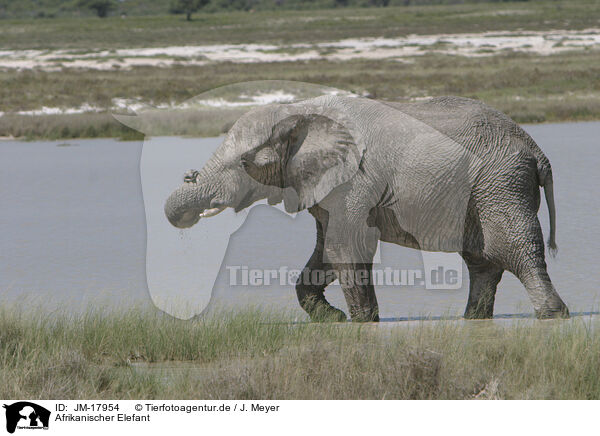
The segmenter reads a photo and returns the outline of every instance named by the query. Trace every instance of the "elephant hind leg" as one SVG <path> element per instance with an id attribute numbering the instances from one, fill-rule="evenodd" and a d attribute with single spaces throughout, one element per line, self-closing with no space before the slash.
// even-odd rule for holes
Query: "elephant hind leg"
<path id="1" fill-rule="evenodd" d="M 566 317 L 570 315 L 567 307 L 555 289 L 547 272 L 544 242 L 541 227 L 536 215 L 533 213 L 526 219 L 514 221 L 521 224 L 512 226 L 507 240 L 510 255 L 505 260 L 506 269 L 513 273 L 523 284 L 534 307 L 536 317 L 540 319 Z"/>
<path id="2" fill-rule="evenodd" d="M 567 307 L 555 289 L 546 270 L 546 263 L 529 265 L 520 268 L 517 274 L 518 278 L 522 282 L 526 289 L 535 311 L 536 317 L 540 319 L 559 318 L 569 318 L 569 312 Z"/>
<path id="3" fill-rule="evenodd" d="M 493 311 L 497 286 L 501 279 L 504 270 L 500 267 L 493 263 L 480 258 L 476 258 L 465 254 L 463 256 L 468 267 L 470 284 L 469 285 L 469 296 L 467 306 L 463 317 L 469 319 L 485 319 L 493 317 Z"/>

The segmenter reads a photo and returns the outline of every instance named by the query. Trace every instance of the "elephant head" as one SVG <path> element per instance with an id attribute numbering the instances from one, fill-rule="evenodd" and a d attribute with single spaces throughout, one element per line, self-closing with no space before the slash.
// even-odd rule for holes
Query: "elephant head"
<path id="1" fill-rule="evenodd" d="M 287 212 L 298 212 L 319 202 L 338 186 L 350 180 L 358 170 L 365 149 L 357 138 L 361 132 L 331 103 L 335 96 L 327 96 L 292 104 L 278 104 L 257 108 L 243 115 L 232 127 L 221 145 L 200 171 L 190 170 L 184 177 L 184 184 L 174 191 L 166 201 L 165 212 L 171 224 L 179 228 L 192 227 L 201 218 L 213 216 L 230 206 L 237 212 L 260 200 L 267 199 L 270 205 L 283 201 Z"/>

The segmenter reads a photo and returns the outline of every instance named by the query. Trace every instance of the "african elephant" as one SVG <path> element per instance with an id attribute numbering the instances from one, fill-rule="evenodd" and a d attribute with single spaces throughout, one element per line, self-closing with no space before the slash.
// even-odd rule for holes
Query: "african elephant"
<path id="1" fill-rule="evenodd" d="M 540 185 L 544 188 L 550 219 L 549 248 L 555 250 L 555 213 L 552 172 L 549 161 L 529 135 L 507 116 L 475 100 L 456 97 L 441 97 L 414 103 L 392 103 L 368 99 L 328 95 L 289 104 L 275 104 L 252 109 L 236 122 L 207 164 L 199 171 L 192 170 L 184 176 L 185 183 L 171 194 L 165 205 L 166 217 L 177 228 L 186 228 L 229 207 L 239 211 L 264 198 L 272 205 L 283 201 L 287 212 L 297 212 L 306 209 L 315 217 L 317 230 L 316 247 L 296 285 L 299 302 L 313 320 L 347 320 L 344 312 L 330 305 L 323 294 L 326 286 L 338 277 L 353 321 L 379 321 L 378 306 L 372 279 L 372 261 L 379 240 L 423 250 L 460 253 L 468 267 L 470 286 L 465 318 L 492 318 L 496 289 L 505 270 L 515 274 L 526 288 L 538 318 L 568 317 L 568 309 L 555 290 L 546 271 L 544 241 L 537 213 L 540 203 Z M 325 280 L 312 280 L 313 272 L 322 270 L 335 272 Z"/>

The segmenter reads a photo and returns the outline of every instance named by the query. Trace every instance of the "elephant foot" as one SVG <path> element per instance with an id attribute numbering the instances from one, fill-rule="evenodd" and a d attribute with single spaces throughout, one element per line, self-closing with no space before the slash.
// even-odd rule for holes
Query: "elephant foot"
<path id="1" fill-rule="evenodd" d="M 463 316 L 464 319 L 471 320 L 492 319 L 493 317 L 493 309 L 492 311 L 486 310 L 480 310 L 470 309 L 468 307 Z"/>
<path id="2" fill-rule="evenodd" d="M 324 297 L 322 293 L 318 294 L 309 295 L 299 299 L 301 307 L 309 314 L 312 322 L 347 322 L 347 317 L 344 312 L 332 306 Z"/>
<path id="3" fill-rule="evenodd" d="M 332 306 L 327 303 L 322 303 L 317 305 L 309 314 L 312 322 L 347 322 L 347 318 L 346 314 L 342 311 Z"/>
<path id="4" fill-rule="evenodd" d="M 352 322 L 379 322 L 378 308 L 373 309 L 361 310 L 351 311 L 351 318 Z"/>
<path id="5" fill-rule="evenodd" d="M 569 311 L 565 304 L 557 308 L 545 308 L 535 311 L 536 318 L 541 320 L 550 319 L 566 319 L 570 318 Z"/>

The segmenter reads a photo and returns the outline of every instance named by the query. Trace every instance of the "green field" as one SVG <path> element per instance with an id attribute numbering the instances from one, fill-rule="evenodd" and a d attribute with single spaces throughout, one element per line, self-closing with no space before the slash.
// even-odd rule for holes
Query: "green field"
<path id="1" fill-rule="evenodd" d="M 286 322 L 286 317 L 255 312 L 215 315 L 199 321 L 181 321 L 154 313 L 134 310 L 107 315 L 99 312 L 76 316 L 23 315 L 4 309 L 0 313 L 0 398 L 74 399 L 435 399 L 600 399 L 600 332 L 590 319 L 582 318 L 566 321 L 530 322 L 501 327 L 492 321 L 450 322 L 423 322 L 410 326 L 343 325 L 339 324 L 295 324 Z"/>
<path id="2" fill-rule="evenodd" d="M 357 60 L 341 62 L 318 61 L 245 64 L 225 63 L 202 67 L 187 66 L 167 68 L 138 67 L 130 71 L 81 71 L 70 69 L 58 72 L 33 71 L 20 73 L 0 72 L 0 82 L 9 82 L 9 86 L 0 87 L 0 99 L 8 109 L 31 110 L 43 106 L 74 107 L 86 102 L 95 106 L 108 107 L 115 96 L 134 96 L 157 103 L 172 101 L 182 102 L 205 91 L 227 84 L 252 80 L 281 79 L 316 83 L 362 93 L 366 92 L 377 98 L 402 101 L 425 96 L 460 95 L 479 99 L 505 112 L 519 122 L 527 123 L 600 119 L 600 56 L 574 52 L 552 56 L 532 56 L 521 54 L 508 54 L 485 59 L 434 55 L 416 58 L 413 63 L 405 64 L 383 60 L 377 61 Z M 119 124 L 107 113 L 33 116 L 7 114 L 0 118 L 0 136 L 59 139 L 80 137 L 115 136 L 137 137 L 134 132 Z"/>
<path id="3" fill-rule="evenodd" d="M 207 14 L 197 14 L 192 22 L 186 22 L 184 16 L 170 15 L 96 18 L 92 17 L 41 19 L 1 20 L 0 47 L 14 49 L 73 49 L 146 47 L 151 46 L 254 43 L 316 42 L 346 38 L 375 37 L 394 37 L 411 34 L 463 33 L 492 31 L 568 29 L 577 30 L 600 27 L 600 2 L 596 0 L 540 0 L 524 2 L 507 2 L 376 8 L 349 8 L 322 10 L 235 12 Z"/>
<path id="4" fill-rule="evenodd" d="M 347 38 L 399 37 L 414 34 L 422 35 L 511 31 L 523 36 L 534 31 L 600 29 L 600 1 L 574 0 L 482 3 L 451 5 L 297 11 L 269 11 L 198 14 L 191 23 L 176 15 L 96 18 L 92 17 L 16 20 L 1 20 L 0 49 L 39 49 L 56 57 L 57 68 L 0 69 L 0 137 L 46 138 L 111 137 L 140 138 L 139 134 L 117 123 L 110 115 L 112 101 L 116 98 L 135 99 L 153 105 L 176 104 L 218 86 L 252 80 L 278 79 L 302 81 L 336 87 L 382 99 L 406 101 L 430 96 L 457 95 L 480 99 L 505 112 L 519 122 L 600 120 L 600 50 L 596 47 L 569 49 L 551 54 L 506 50 L 494 52 L 484 46 L 474 57 L 443 53 L 444 41 L 429 47 L 418 47 L 418 55 L 401 58 L 335 58 L 335 49 L 321 48 L 315 44 Z M 66 56 L 61 66 L 61 50 L 93 57 L 103 49 L 105 59 L 120 61 L 115 49 L 239 43 L 268 44 L 281 48 L 264 50 L 272 54 L 290 55 L 312 48 L 323 52 L 324 58 L 292 61 L 241 63 L 231 62 L 205 62 L 201 65 L 192 65 L 171 56 L 169 66 L 138 66 L 103 69 L 76 68 Z M 78 108 L 81 104 L 99 108 L 99 113 L 44 115 L 17 114 L 42 108 Z M 290 47 L 294 43 L 306 43 L 309 48 Z M 553 46 L 562 47 L 563 41 L 558 39 Z"/>

